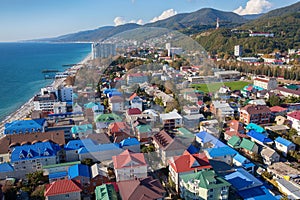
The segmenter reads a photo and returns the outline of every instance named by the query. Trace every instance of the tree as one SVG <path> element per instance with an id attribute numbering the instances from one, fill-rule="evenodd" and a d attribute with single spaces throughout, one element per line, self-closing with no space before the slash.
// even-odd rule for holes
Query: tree
<path id="1" fill-rule="evenodd" d="M 271 106 L 279 106 L 281 103 L 281 99 L 276 95 L 271 95 L 269 98 L 270 107 Z"/>
<path id="2" fill-rule="evenodd" d="M 91 166 L 95 163 L 94 162 L 91 158 L 86 158 L 82 160 L 81 163 L 82 164 L 89 166 Z"/>
<path id="3" fill-rule="evenodd" d="M 176 100 L 171 101 L 173 102 L 168 102 L 167 106 L 166 107 L 165 112 L 168 112 L 166 113 L 173 111 L 175 109 L 179 111 L 180 111 L 180 106 L 178 101 Z"/>
<path id="4" fill-rule="evenodd" d="M 47 182 L 47 177 L 43 176 L 43 171 L 37 171 L 32 173 L 26 174 L 26 179 L 27 177 L 28 184 L 31 188 L 32 189 L 33 189 L 39 185 L 44 183 Z"/>

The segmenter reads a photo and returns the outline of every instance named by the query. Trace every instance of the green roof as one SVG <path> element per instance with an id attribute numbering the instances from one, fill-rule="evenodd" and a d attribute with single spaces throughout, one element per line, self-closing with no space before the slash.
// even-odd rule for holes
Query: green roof
<path id="1" fill-rule="evenodd" d="M 298 86 L 293 84 L 288 85 L 284 86 L 289 89 L 296 90 L 298 90 Z"/>
<path id="2" fill-rule="evenodd" d="M 79 133 L 84 133 L 89 130 L 92 130 L 93 128 L 92 124 L 85 124 L 83 125 L 76 125 L 71 128 L 71 132 L 74 134 Z"/>
<path id="3" fill-rule="evenodd" d="M 258 125 L 254 123 L 249 123 L 246 127 L 247 130 L 254 130 L 259 133 L 261 133 L 265 132 L 265 129 Z"/>
<path id="4" fill-rule="evenodd" d="M 185 137 L 195 137 L 195 135 L 191 132 L 185 128 L 178 128 L 177 130 Z"/>
<path id="5" fill-rule="evenodd" d="M 107 113 L 109 114 L 103 114 L 99 115 L 95 118 L 95 122 L 121 122 L 122 120 L 122 118 L 116 114 L 112 113 Z"/>
<path id="6" fill-rule="evenodd" d="M 111 184 L 102 184 L 104 185 L 97 186 L 95 190 L 95 192 L 96 200 L 116 200 L 118 199 L 117 194 L 115 190 L 113 185 Z"/>
<path id="7" fill-rule="evenodd" d="M 138 132 L 143 133 L 151 132 L 151 126 L 149 125 L 139 125 L 135 128 L 137 128 Z"/>
<path id="8" fill-rule="evenodd" d="M 187 174 L 183 175 L 180 175 L 180 177 L 183 181 L 187 183 L 190 181 L 199 180 L 199 184 L 198 185 L 199 187 L 207 189 L 218 188 L 225 186 L 230 186 L 230 183 L 229 183 L 222 178 L 218 177 L 213 170 L 204 170 L 196 173 Z"/>
<path id="9" fill-rule="evenodd" d="M 43 169 L 46 169 L 60 167 L 67 166 L 71 166 L 82 163 L 79 161 L 74 161 L 76 162 L 71 162 L 56 164 L 43 166 Z"/>
<path id="10" fill-rule="evenodd" d="M 233 136 L 228 140 L 227 144 L 231 146 L 231 147 L 235 147 L 235 146 L 239 145 L 240 141 L 240 138 L 239 137 L 234 135 L 235 136 Z"/>
<path id="11" fill-rule="evenodd" d="M 255 145 L 255 143 L 250 140 L 249 140 L 245 138 L 243 138 L 243 139 L 239 146 L 241 148 L 243 148 L 247 150 L 252 151 Z"/>

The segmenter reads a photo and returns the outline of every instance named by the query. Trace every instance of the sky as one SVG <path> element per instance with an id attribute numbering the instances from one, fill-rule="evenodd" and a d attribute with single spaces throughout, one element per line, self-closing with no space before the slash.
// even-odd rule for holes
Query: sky
<path id="1" fill-rule="evenodd" d="M 143 24 L 167 18 L 176 14 L 196 11 L 202 8 L 212 8 L 224 11 L 232 11 L 240 15 L 263 13 L 273 9 L 286 6 L 298 2 L 298 0 L 0 0 L 0 42 L 7 42 L 24 40 L 53 37 L 85 30 L 89 30 L 104 26 L 115 26 L 130 22 L 133 23 Z"/>

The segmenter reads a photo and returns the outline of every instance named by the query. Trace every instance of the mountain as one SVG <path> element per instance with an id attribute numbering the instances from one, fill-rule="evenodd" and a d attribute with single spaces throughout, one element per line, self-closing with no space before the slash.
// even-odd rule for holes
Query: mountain
<path id="1" fill-rule="evenodd" d="M 82 42 L 86 42 L 99 41 L 104 40 L 112 36 L 117 34 L 128 30 L 132 30 L 140 27 L 140 25 L 133 23 L 128 23 L 130 24 L 126 24 L 118 26 L 107 26 L 101 27 L 97 29 L 84 31 L 79 32 L 65 35 L 54 38 L 37 40 L 39 41 L 58 42 L 75 42 L 79 41 Z"/>
<path id="2" fill-rule="evenodd" d="M 250 14 L 246 15 L 242 15 L 242 17 L 249 20 L 253 20 L 258 18 L 262 16 L 264 14 Z"/>
<path id="3" fill-rule="evenodd" d="M 275 49 L 286 50 L 290 48 L 300 49 L 300 3 L 297 3 L 290 6 L 274 10 L 267 13 L 255 20 L 250 21 L 234 29 L 238 30 L 240 31 L 231 31 L 231 29 L 225 29 L 213 30 L 203 33 L 195 34 L 194 37 L 207 51 L 214 53 L 225 53 L 233 54 L 234 45 L 242 45 L 243 47 L 244 56 L 252 56 L 258 53 L 268 53 L 273 52 Z M 257 32 L 267 32 L 274 33 L 274 37 L 264 38 L 266 37 L 249 37 L 248 29 Z"/>
<path id="4" fill-rule="evenodd" d="M 225 12 L 209 8 L 204 8 L 197 11 L 190 13 L 186 13 L 178 14 L 169 18 L 152 23 L 149 23 L 142 26 L 135 24 L 128 24 L 117 26 L 108 26 L 97 28 L 99 29 L 78 32 L 54 38 L 38 40 L 39 41 L 61 42 L 84 41 L 100 41 L 107 38 L 124 31 L 130 30 L 141 27 L 152 27 L 165 28 L 173 30 L 178 30 L 182 32 L 187 34 L 191 34 L 216 27 L 216 21 L 219 17 L 220 27 L 234 27 L 242 24 L 248 21 L 248 20 L 232 12 Z"/>

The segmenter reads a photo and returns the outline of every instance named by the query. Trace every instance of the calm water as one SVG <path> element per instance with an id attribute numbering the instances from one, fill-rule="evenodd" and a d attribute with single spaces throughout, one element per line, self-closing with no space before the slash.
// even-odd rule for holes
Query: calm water
<path id="1" fill-rule="evenodd" d="M 91 44 L 60 44 L 38 43 L 0 43 L 0 120 L 1 120 L 14 111 L 27 101 L 43 87 L 51 83 L 53 80 L 45 80 L 43 74 L 40 72 L 44 69 L 51 69 L 64 70 L 63 64 L 67 64 L 78 63 L 88 55 L 91 51 Z"/>

